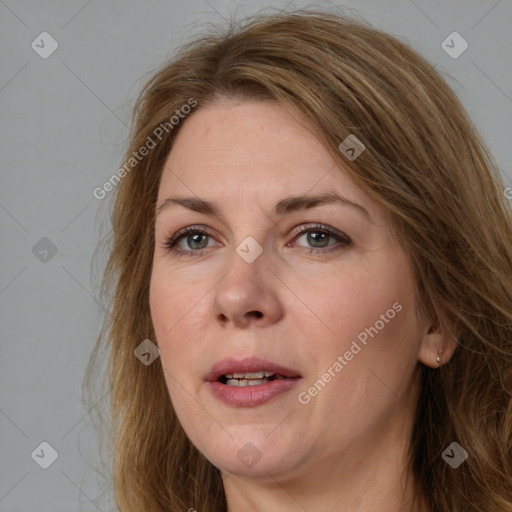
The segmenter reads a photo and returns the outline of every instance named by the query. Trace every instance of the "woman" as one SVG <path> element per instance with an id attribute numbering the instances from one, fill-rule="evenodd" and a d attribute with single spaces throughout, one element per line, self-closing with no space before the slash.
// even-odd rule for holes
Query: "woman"
<path id="1" fill-rule="evenodd" d="M 207 36 L 190 44 L 146 84 L 135 107 L 132 138 L 118 181 L 113 216 L 113 246 L 104 277 L 104 290 L 111 293 L 112 307 L 86 374 L 90 388 L 101 346 L 109 351 L 113 452 L 114 492 L 121 511 L 353 510 L 455 512 L 512 510 L 512 217 L 498 168 L 453 92 L 425 60 L 399 41 L 360 22 L 325 13 L 300 11 L 253 19 L 226 34 Z"/>

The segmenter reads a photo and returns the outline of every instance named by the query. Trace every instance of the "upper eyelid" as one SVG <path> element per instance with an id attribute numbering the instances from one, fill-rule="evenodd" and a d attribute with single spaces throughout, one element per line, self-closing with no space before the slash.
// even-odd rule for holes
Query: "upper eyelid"
<path id="1" fill-rule="evenodd" d="M 304 231 L 316 229 L 331 232 L 330 234 L 339 234 L 341 237 L 345 234 L 341 231 L 328 225 L 319 223 L 311 222 L 313 223 L 301 223 L 295 226 L 289 230 L 296 234 Z M 170 238 L 176 236 L 180 236 L 186 234 L 190 232 L 199 231 L 203 231 L 210 236 L 214 236 L 212 229 L 205 225 L 199 224 L 197 225 L 193 225 L 187 226 L 176 231 Z"/>

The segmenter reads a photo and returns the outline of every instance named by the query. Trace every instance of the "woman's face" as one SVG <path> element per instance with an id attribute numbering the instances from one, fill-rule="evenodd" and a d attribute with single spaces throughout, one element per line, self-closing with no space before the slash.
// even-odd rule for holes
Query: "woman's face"
<path id="1" fill-rule="evenodd" d="M 417 390 L 415 369 L 422 340 L 428 328 L 416 320 L 411 268 L 403 251 L 388 234 L 389 220 L 384 210 L 350 180 L 307 126 L 276 103 L 223 101 L 198 110 L 184 122 L 164 168 L 157 201 L 155 233 L 155 249 L 150 291 L 150 308 L 169 394 L 181 424 L 192 442 L 212 463 L 226 473 L 262 479 L 345 470 L 350 471 L 373 455 L 382 443 L 405 439 L 411 429 Z M 345 199 L 328 201 L 306 199 L 334 193 Z M 170 238 L 185 228 L 194 228 L 178 238 L 172 248 L 167 247 Z"/>

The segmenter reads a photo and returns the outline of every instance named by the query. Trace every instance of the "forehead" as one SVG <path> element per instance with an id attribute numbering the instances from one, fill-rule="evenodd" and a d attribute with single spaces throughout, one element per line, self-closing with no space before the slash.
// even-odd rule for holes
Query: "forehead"
<path id="1" fill-rule="evenodd" d="M 159 200 L 169 193 L 194 195 L 228 200 L 243 193 L 247 201 L 256 200 L 260 203 L 273 202 L 284 195 L 296 195 L 334 191 L 364 203 L 377 214 L 378 206 L 351 180 L 316 136 L 314 128 L 297 113 L 292 113 L 276 102 L 223 100 L 196 111 L 186 119 L 177 136 L 164 168 L 159 193 Z"/>

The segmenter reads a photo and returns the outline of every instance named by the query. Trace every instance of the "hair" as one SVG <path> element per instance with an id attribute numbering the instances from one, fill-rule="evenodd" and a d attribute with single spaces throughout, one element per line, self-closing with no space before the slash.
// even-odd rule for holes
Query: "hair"
<path id="1" fill-rule="evenodd" d="M 457 338 L 458 346 L 450 361 L 435 370 L 418 362 L 417 373 L 421 387 L 408 454 L 409 472 L 413 474 L 432 512 L 512 512 L 512 215 L 498 167 L 461 103 L 439 72 L 406 44 L 364 22 L 328 12 L 303 10 L 256 16 L 189 42 L 144 85 L 134 107 L 130 142 L 124 158 L 125 165 L 152 138 L 157 145 L 127 171 L 116 186 L 109 254 L 100 287 L 110 306 L 86 370 L 85 386 L 91 395 L 102 348 L 108 352 L 108 380 L 113 443 L 111 452 L 114 494 L 119 510 L 134 512 L 187 510 L 192 507 L 204 512 L 226 511 L 226 501 L 221 473 L 192 445 L 173 410 L 161 364 L 143 365 L 133 353 L 144 339 L 155 340 L 149 305 L 149 286 L 153 259 L 155 207 L 162 170 L 176 136 L 187 118 L 169 128 L 169 119 L 193 98 L 198 105 L 190 115 L 220 99 L 274 101 L 301 114 L 318 132 L 318 136 L 343 170 L 390 214 L 392 228 L 413 269 L 419 317 L 431 320 L 445 335 Z M 453 470 L 440 455 L 454 441 L 468 452 L 467 461 Z M 349 161 L 337 147 L 351 133 L 367 147 L 356 160 Z M 157 127 L 166 126 L 161 139 L 154 136 Z"/>

